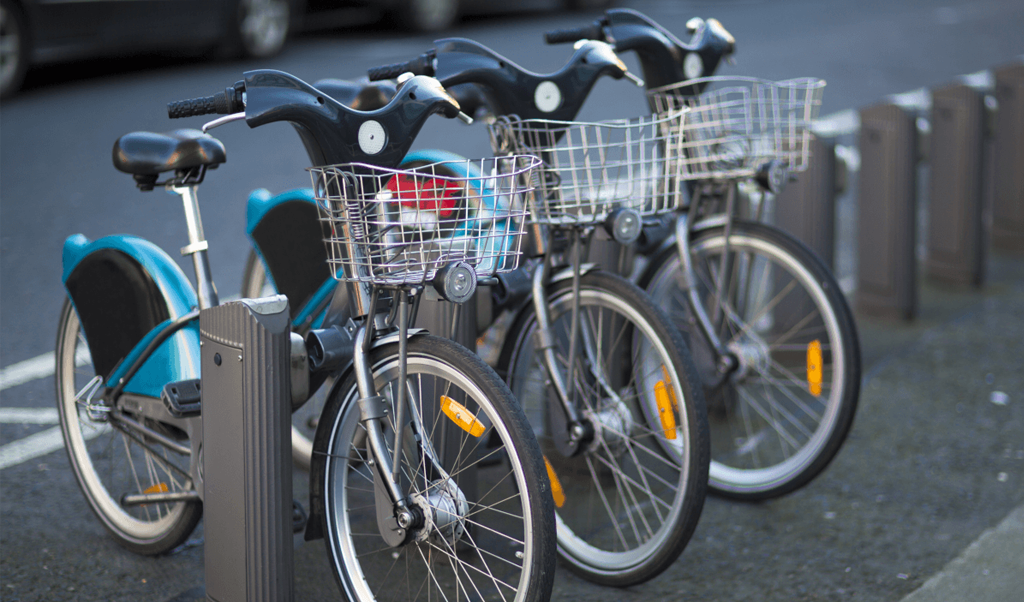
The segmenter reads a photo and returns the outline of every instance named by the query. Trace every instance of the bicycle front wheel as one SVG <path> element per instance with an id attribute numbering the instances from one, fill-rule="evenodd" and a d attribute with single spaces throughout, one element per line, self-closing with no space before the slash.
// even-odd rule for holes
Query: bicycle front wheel
<path id="1" fill-rule="evenodd" d="M 737 369 L 721 383 L 715 381 L 715 358 L 692 315 L 677 247 L 673 246 L 653 261 L 650 277 L 641 282 L 660 306 L 668 309 L 677 327 L 686 334 L 702 375 L 711 383 L 705 391 L 708 400 L 712 453 L 709 486 L 717 493 L 736 499 L 757 500 L 777 497 L 800 488 L 820 473 L 837 453 L 851 427 L 859 393 L 860 361 L 856 329 L 850 310 L 832 274 L 806 246 L 775 228 L 755 223 L 735 221 L 729 239 L 725 274 L 721 270 L 726 241 L 724 226 L 698 231 L 691 243 L 697 295 L 709 316 L 719 315 L 715 328 L 722 343 L 736 361 Z"/>
<path id="2" fill-rule="evenodd" d="M 378 529 L 372 460 L 367 449 L 366 427 L 361 419 L 356 378 L 351 374 L 329 398 L 314 443 L 312 488 L 323 491 L 323 530 L 329 559 L 343 593 L 350 600 L 512 600 L 530 602 L 548 599 L 553 584 L 554 552 L 554 515 L 550 491 L 539 449 L 527 422 L 504 383 L 479 358 L 449 340 L 427 335 L 408 340 L 406 394 L 407 408 L 402 450 L 391 455 L 400 465 L 400 485 L 422 520 L 403 545 L 392 547 L 384 541 Z M 387 446 L 393 445 L 400 362 L 396 343 L 374 349 L 370 358 L 376 390 L 386 401 L 387 417 L 382 420 Z"/>
<path id="3" fill-rule="evenodd" d="M 619 276 L 593 270 L 580 278 L 578 336 L 570 396 L 590 431 L 578 447 L 566 444 L 567 428 L 563 408 L 549 379 L 546 363 L 535 345 L 538 323 L 531 305 L 509 331 L 499 365 L 532 424 L 546 458 L 555 496 L 559 553 L 574 573 L 601 584 L 623 587 L 643 582 L 663 572 L 684 550 L 698 522 L 706 492 L 709 451 L 706 410 L 693 365 L 680 334 L 644 292 Z M 556 359 L 564 380 L 568 382 L 574 291 L 570 280 L 550 285 L 547 295 Z"/>
<path id="4" fill-rule="evenodd" d="M 154 503 L 135 505 L 122 504 L 123 495 L 164 492 L 191 492 L 194 488 L 189 476 L 190 458 L 172 451 L 154 439 L 141 434 L 117 429 L 101 410 L 88 407 L 101 402 L 88 399 L 96 379 L 87 342 L 74 306 L 66 298 L 61 315 L 56 347 L 55 379 L 58 413 L 67 453 L 77 481 L 91 508 L 119 544 L 136 553 L 151 555 L 166 552 L 184 542 L 202 516 L 201 502 Z M 189 447 L 189 437 L 183 428 L 149 418 L 141 412 L 131 417 L 148 429 L 185 447 Z"/>

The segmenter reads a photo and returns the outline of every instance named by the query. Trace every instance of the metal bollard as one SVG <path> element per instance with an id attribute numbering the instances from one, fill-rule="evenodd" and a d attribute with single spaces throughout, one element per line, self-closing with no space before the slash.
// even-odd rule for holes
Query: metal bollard
<path id="1" fill-rule="evenodd" d="M 995 121 L 994 142 L 994 184 L 992 240 L 993 247 L 1013 251 L 1024 251 L 1024 63 L 1018 63 L 995 70 L 995 93 L 998 109 Z"/>
<path id="2" fill-rule="evenodd" d="M 932 95 L 930 146 L 929 207 L 926 270 L 930 278 L 957 284 L 981 285 L 984 278 L 986 253 L 983 220 L 984 139 L 986 112 L 983 93 L 965 85 L 957 84 L 935 90 Z"/>
<path id="3" fill-rule="evenodd" d="M 287 298 L 282 295 L 258 300 L 240 300 L 200 312 L 203 434 L 202 460 L 204 487 L 205 571 L 206 600 L 217 602 L 289 602 L 294 599 L 291 443 L 290 324 Z"/>
<path id="4" fill-rule="evenodd" d="M 811 135 L 810 163 L 806 171 L 798 175 L 796 181 L 792 182 L 776 197 L 774 207 L 774 224 L 804 242 L 830 269 L 834 268 L 835 234 L 835 199 L 837 190 L 835 145 L 834 141 Z"/>
<path id="5" fill-rule="evenodd" d="M 857 308 L 864 313 L 899 319 L 912 319 L 916 312 L 916 168 L 918 155 L 916 119 L 914 115 L 896 105 L 882 104 L 860 110 L 861 126 L 859 136 L 861 163 L 858 202 L 858 283 L 855 301 Z"/>

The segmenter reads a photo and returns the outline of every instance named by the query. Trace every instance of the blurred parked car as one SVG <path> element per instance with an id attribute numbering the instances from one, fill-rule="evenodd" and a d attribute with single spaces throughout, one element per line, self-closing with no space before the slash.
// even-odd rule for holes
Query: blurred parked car
<path id="1" fill-rule="evenodd" d="M 611 4 L 612 0 L 307 0 L 303 26 L 304 30 L 324 29 L 382 20 L 403 30 L 421 32 L 436 32 L 449 28 L 463 15 L 476 15 L 520 10 L 525 8 L 546 9 L 557 8 L 580 9 L 595 9 L 604 8 Z"/>
<path id="2" fill-rule="evenodd" d="M 31 66 L 87 58 L 157 52 L 213 51 L 222 56 L 263 58 L 278 54 L 291 31 L 334 28 L 383 19 L 405 30 L 425 32 L 441 31 L 453 25 L 460 15 L 502 11 L 527 5 L 574 8 L 604 8 L 612 0 L 514 0 L 510 3 L 491 0 L 0 0 L 0 97 L 6 97 L 20 88 L 27 69 Z"/>
<path id="3" fill-rule="evenodd" d="M 279 52 L 299 14 L 300 0 L 0 0 L 0 95 L 5 97 L 19 88 L 28 66 L 76 59 L 157 51 L 214 50 L 226 56 L 251 57 L 269 57 Z"/>

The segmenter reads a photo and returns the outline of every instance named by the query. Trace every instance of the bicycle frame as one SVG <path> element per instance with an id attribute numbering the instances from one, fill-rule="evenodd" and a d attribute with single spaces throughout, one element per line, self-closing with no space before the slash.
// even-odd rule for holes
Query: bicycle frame
<path id="1" fill-rule="evenodd" d="M 202 499 L 203 483 L 199 465 L 201 417 L 178 417 L 171 414 L 160 398 L 165 384 L 199 378 L 199 311 L 218 303 L 206 251 L 207 247 L 198 206 L 195 183 L 183 186 L 167 185 L 167 191 L 181 196 L 185 213 L 189 243 L 181 252 L 192 256 L 197 285 L 195 289 L 171 258 L 152 243 L 132 236 L 109 236 L 91 242 L 82 235 L 71 236 L 65 242 L 63 255 L 65 288 L 80 317 L 97 370 L 108 375 L 105 379 L 99 375 L 75 397 L 94 419 L 103 420 L 152 452 L 149 440 L 178 454 L 190 457 L 189 475 L 197 490 L 182 498 L 182 492 L 134 494 L 125 501 L 125 505 Z M 117 278 L 135 284 L 133 298 L 138 302 L 164 307 L 168 317 L 142 333 L 153 317 L 136 315 L 136 323 L 126 323 L 122 312 L 114 311 L 106 315 L 80 311 L 95 304 L 95 288 L 87 288 L 86 280 L 112 260 L 117 267 Z M 136 415 L 141 415 L 175 427 L 190 434 L 191 447 L 185 447 L 155 432 L 127 415 L 125 409 Z M 106 332 L 134 330 L 138 339 L 128 351 L 108 348 Z M 110 287 L 112 282 L 101 282 L 100 287 Z M 110 366 L 121 352 L 123 357 Z M 93 396 L 102 390 L 99 400 Z M 173 470 L 179 470 L 171 464 L 165 464 Z"/>

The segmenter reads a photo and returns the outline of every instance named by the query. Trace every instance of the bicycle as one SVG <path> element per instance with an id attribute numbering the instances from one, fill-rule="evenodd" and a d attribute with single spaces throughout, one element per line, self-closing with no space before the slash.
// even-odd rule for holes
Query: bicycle
<path id="1" fill-rule="evenodd" d="M 250 193 L 246 206 L 246 232 L 252 244 L 243 272 L 241 294 L 242 298 L 258 298 L 277 293 L 286 294 L 291 301 L 290 310 L 293 331 L 303 335 L 322 326 L 334 293 L 340 292 L 328 268 L 325 247 L 320 240 L 324 234 L 318 216 L 317 204 L 311 188 L 297 188 L 274 194 L 263 188 Z M 350 81 L 324 78 L 313 83 L 314 87 L 344 105 L 356 110 L 373 111 L 384 107 L 398 93 L 393 82 Z M 312 441 L 332 380 L 329 375 L 324 384 L 314 383 L 315 396 L 293 413 L 292 428 L 293 461 L 302 468 L 309 469 L 312 451 Z M 407 156 L 405 164 L 441 163 L 437 169 L 444 169 L 445 162 L 459 161 L 460 157 L 447 153 L 417 151 Z M 464 86 L 447 89 L 467 114 L 473 114 L 482 101 L 475 91 Z M 345 303 L 337 303 L 334 308 L 340 311 Z"/>
<path id="2" fill-rule="evenodd" d="M 515 213 L 465 212 L 443 222 L 428 219 L 432 206 L 448 202 L 463 180 L 451 180 L 428 165 L 412 170 L 393 170 L 429 115 L 460 116 L 459 106 L 433 78 L 407 80 L 390 104 L 372 114 L 351 110 L 287 73 L 262 69 L 214 96 L 169 104 L 171 118 L 221 113 L 206 129 L 244 119 L 251 128 L 282 120 L 295 124 L 314 160 L 314 179 L 337 175 L 320 187 L 333 248 L 340 251 L 337 277 L 347 285 L 353 318 L 334 330 L 341 339 L 312 338 L 306 342 L 317 371 L 339 371 L 319 440 L 311 505 L 323 510 L 327 549 L 339 587 L 351 599 L 370 600 L 399 591 L 453 597 L 467 593 L 530 600 L 548 599 L 552 585 L 554 514 L 542 457 L 524 416 L 502 380 L 467 349 L 407 326 L 422 286 L 434 284 L 449 295 L 465 294 L 478 277 L 514 267 L 519 253 Z M 136 553 L 160 554 L 184 542 L 201 516 L 204 484 L 200 468 L 201 396 L 197 394 L 198 312 L 217 304 L 195 192 L 208 170 L 225 161 L 224 145 L 202 132 L 183 130 L 169 134 L 131 133 L 115 144 L 114 165 L 133 176 L 141 190 L 166 187 L 183 197 L 199 295 L 165 252 L 140 239 L 117 235 L 92 242 L 77 234 L 65 243 L 65 283 L 68 294 L 58 335 L 57 368 L 58 409 L 71 463 L 88 503 L 117 542 Z M 524 190 L 517 187 L 537 160 L 523 156 L 508 174 L 472 173 L 492 193 L 512 200 Z M 386 199 L 389 184 L 403 177 L 441 182 L 434 197 L 418 186 L 414 198 Z M 492 462 L 481 465 L 478 440 L 486 440 Z M 397 261 L 395 252 L 408 252 L 420 261 Z M 303 401 L 309 392 L 293 391 L 293 405 Z M 79 362 L 86 386 L 74 383 Z M 472 172 L 473 163 L 448 167 Z M 482 486 L 470 488 L 469 474 Z"/>
<path id="3" fill-rule="evenodd" d="M 630 240 L 638 234 L 643 218 L 672 210 L 680 198 L 671 183 L 681 139 L 676 133 L 686 111 L 673 110 L 648 118 L 590 123 L 572 121 L 598 77 L 629 77 L 626 67 L 606 43 L 590 42 L 579 45 L 565 67 L 552 74 L 533 74 L 478 43 L 462 39 L 438 40 L 434 50 L 412 61 L 369 70 L 371 81 L 407 73 L 430 73 L 452 85 L 477 84 L 500 115 L 514 114 L 532 119 L 501 118 L 491 127 L 492 149 L 499 155 L 536 154 L 544 160 L 535 191 L 527 197 L 534 259 L 520 277 L 531 293 L 527 302 L 507 305 L 514 315 L 498 365 L 538 434 L 555 494 L 559 553 L 571 570 L 592 581 L 620 587 L 643 582 L 661 573 L 681 554 L 696 527 L 706 490 L 707 440 L 704 403 L 686 346 L 666 315 L 636 285 L 582 261 L 594 233 L 602 229 L 619 239 Z"/>
<path id="4" fill-rule="evenodd" d="M 580 39 L 614 40 L 616 51 L 635 50 L 642 66 L 651 111 L 690 107 L 684 133 L 687 158 L 684 166 L 690 202 L 673 221 L 649 229 L 634 251 L 643 261 L 630 277 L 673 313 L 674 320 L 687 337 L 704 384 L 712 430 L 711 490 L 724 496 L 748 501 L 782 496 L 807 484 L 831 462 L 851 428 L 859 394 L 860 356 L 856 327 L 849 307 L 832 273 L 805 245 L 784 232 L 763 222 L 765 203 L 757 203 L 751 219 L 741 219 L 736 189 L 743 182 L 754 180 L 757 190 L 777 194 L 793 172 L 804 170 L 809 159 L 807 126 L 819 109 L 824 81 L 810 79 L 770 82 L 749 78 L 700 77 L 736 49 L 734 40 L 717 21 L 690 20 L 695 42 L 703 41 L 704 50 L 683 43 L 657 24 L 632 10 L 610 10 L 590 26 L 546 33 L 548 43 L 574 42 Z"/>
<path id="5" fill-rule="evenodd" d="M 312 193 L 309 189 L 290 190 L 273 196 L 261 188 L 250 195 L 247 207 L 247 231 L 253 244 L 243 272 L 242 296 L 255 297 L 280 291 L 297 301 L 292 304 L 293 326 L 299 333 L 318 326 L 333 291 L 323 248 L 309 243 L 319 229 Z M 735 49 L 732 37 L 717 21 L 694 19 L 688 24 L 694 35 L 688 46 L 635 10 L 619 9 L 606 12 L 614 20 L 616 47 L 639 53 L 646 85 L 671 83 L 713 71 Z M 589 52 L 577 52 L 556 75 L 565 81 L 557 84 L 559 109 L 552 113 L 537 110 L 533 89 L 521 88 L 516 72 L 491 72 L 505 57 L 488 62 L 486 57 L 477 62 L 473 77 L 495 78 L 487 82 L 503 93 L 487 94 L 469 77 L 451 78 L 452 73 L 442 73 L 446 87 L 472 115 L 479 107 L 502 114 L 572 120 L 597 77 L 604 75 L 635 78 L 605 57 L 595 63 L 601 70 L 591 70 L 578 82 L 570 81 L 579 71 Z M 371 82 L 323 79 L 313 85 L 344 104 L 368 110 L 382 106 L 395 93 L 392 83 L 375 79 Z M 293 415 L 293 459 L 301 466 L 308 467 L 314 431 L 324 399 L 322 394 Z M 517 278 L 513 274 L 492 288 L 493 312 L 486 297 L 479 298 L 483 316 L 497 316 L 503 309 L 514 309 L 530 292 L 529 278 Z M 411 162 L 452 160 L 456 157 L 442 151 L 425 150 L 408 157 Z M 429 57 L 391 68 L 389 77 L 397 77 L 402 70 L 427 73 Z M 441 40 L 443 57 L 460 50 L 458 45 L 468 40 Z M 296 231 L 306 233 L 296 245 L 277 242 L 296 238 L 287 234 Z M 595 36 L 592 25 L 571 41 Z M 560 98 L 564 90 L 569 90 L 570 98 Z"/>

